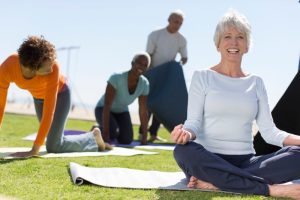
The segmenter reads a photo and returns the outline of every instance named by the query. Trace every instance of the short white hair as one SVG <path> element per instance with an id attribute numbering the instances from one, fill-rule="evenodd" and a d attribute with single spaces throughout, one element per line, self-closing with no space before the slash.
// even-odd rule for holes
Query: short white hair
<path id="1" fill-rule="evenodd" d="M 184 14 L 182 10 L 178 9 L 173 11 L 172 11 L 169 16 L 168 19 L 169 21 L 171 17 L 174 16 L 178 16 L 182 17 L 183 20 L 184 18 Z"/>
<path id="2" fill-rule="evenodd" d="M 149 54 L 147 52 L 143 51 L 135 53 L 134 58 L 133 56 L 132 62 L 135 63 L 138 58 L 142 56 L 146 57 L 146 58 L 148 62 L 147 68 L 148 67 L 149 67 L 151 62 L 151 58 Z"/>
<path id="3" fill-rule="evenodd" d="M 232 27 L 236 28 L 236 29 L 245 34 L 247 42 L 247 46 L 249 50 L 250 47 L 252 42 L 251 37 L 251 27 L 248 21 L 245 16 L 241 14 L 236 11 L 231 9 L 221 18 L 216 27 L 215 33 L 214 36 L 214 42 L 216 47 L 218 48 L 221 36 L 225 31 Z"/>

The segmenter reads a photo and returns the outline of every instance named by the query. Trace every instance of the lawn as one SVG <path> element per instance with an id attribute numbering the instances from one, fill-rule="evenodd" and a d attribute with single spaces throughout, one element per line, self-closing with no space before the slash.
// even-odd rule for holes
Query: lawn
<path id="1" fill-rule="evenodd" d="M 129 157 L 110 156 L 102 157 L 59 158 L 37 158 L 14 160 L 0 160 L 0 199 L 5 196 L 21 199 L 52 199 L 121 199 L 152 199 L 197 199 L 201 200 L 210 199 L 216 200 L 221 199 L 241 199 L 245 200 L 266 199 L 273 199 L 259 196 L 234 195 L 222 193 L 205 192 L 195 191 L 172 191 L 158 190 L 122 189 L 108 188 L 87 184 L 80 186 L 74 185 L 71 180 L 69 172 L 69 162 L 75 162 L 85 166 L 98 167 L 122 167 L 135 169 L 169 171 L 178 171 L 180 170 L 173 158 L 172 151 L 154 150 L 160 154 L 154 155 L 141 155 Z M 30 116 L 10 114 L 5 114 L 0 134 L 0 147 L 31 147 L 32 142 L 28 141 L 23 141 L 21 138 L 36 131 L 38 126 L 37 120 L 35 116 Z M 74 120 L 69 120 L 66 128 L 85 130 L 89 130 L 94 123 L 90 121 Z M 169 133 L 161 127 L 159 135 L 170 140 Z M 135 131 L 135 137 L 137 137 L 137 127 L 134 127 Z"/>

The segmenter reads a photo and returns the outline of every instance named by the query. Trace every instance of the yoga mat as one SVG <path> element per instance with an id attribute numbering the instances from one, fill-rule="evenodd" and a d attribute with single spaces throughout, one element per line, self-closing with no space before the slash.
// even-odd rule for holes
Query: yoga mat
<path id="1" fill-rule="evenodd" d="M 298 72 L 290 84 L 285 92 L 272 111 L 272 115 L 275 125 L 280 129 L 293 134 L 300 135 L 300 72 Z M 254 138 L 254 147 L 257 155 L 262 155 L 271 153 L 276 151 L 280 149 L 280 147 L 269 144 L 266 143 L 259 131 Z"/>
<path id="2" fill-rule="evenodd" d="M 212 190 L 192 189 L 187 187 L 187 181 L 183 172 L 172 172 L 150 171 L 133 169 L 125 168 L 99 168 L 87 167 L 71 162 L 70 165 L 70 171 L 72 180 L 74 184 L 81 185 L 87 182 L 97 185 L 107 187 L 120 188 L 143 189 L 151 189 L 174 190 L 183 190 L 206 191 L 210 191 Z M 233 194 L 234 193 L 222 191 L 217 192 L 229 193 Z"/>
<path id="3" fill-rule="evenodd" d="M 79 135 L 87 132 L 89 131 L 74 130 L 64 130 L 64 135 Z M 34 141 L 36 139 L 37 133 L 32 133 L 34 134 L 31 134 L 21 139 L 25 140 Z"/>
<path id="4" fill-rule="evenodd" d="M 186 186 L 187 182 L 186 182 L 184 173 L 180 172 L 167 172 L 151 171 L 139 170 L 124 168 L 95 168 L 82 166 L 76 163 L 70 162 L 70 170 L 72 178 L 74 184 L 80 185 L 87 181 L 94 184 L 107 187 L 128 188 L 150 189 L 154 188 L 161 189 L 186 190 L 190 190 Z"/>
<path id="5" fill-rule="evenodd" d="M 178 62 L 173 61 L 162 65 L 158 66 L 146 71 L 145 75 L 149 81 L 150 85 L 150 89 L 147 102 L 148 104 L 148 108 L 165 127 L 169 131 L 171 132 L 175 126 L 182 123 L 186 120 L 187 112 L 187 106 L 188 94 L 183 72 L 182 67 Z"/>
<path id="6" fill-rule="evenodd" d="M 174 144 L 164 143 L 149 143 L 146 145 L 140 145 L 140 142 L 138 141 L 134 141 L 130 144 L 113 144 L 114 146 L 130 148 L 148 149 L 151 150 L 155 149 L 162 150 L 168 150 L 173 151 L 175 147 L 175 145 Z"/>
<path id="7" fill-rule="evenodd" d="M 45 146 L 41 146 L 40 156 L 36 156 L 39 157 L 45 158 L 64 157 L 76 157 L 97 156 L 106 156 L 110 155 L 119 156 L 124 156 L 145 155 L 152 155 L 157 154 L 156 152 L 144 151 L 135 149 L 131 149 L 119 147 L 114 147 L 112 150 L 99 152 L 82 152 L 62 153 L 47 153 Z M 9 155 L 16 152 L 23 152 L 31 150 L 31 148 L 21 147 L 10 147 L 6 148 L 0 148 L 0 158 L 3 159 L 15 159 L 18 157 L 13 157 Z"/>
<path id="8" fill-rule="evenodd" d="M 173 144 L 152 143 L 150 143 L 146 145 L 140 145 L 140 142 L 138 141 L 134 141 L 130 144 L 116 144 L 118 143 L 113 144 L 113 146 L 122 147 L 132 148 L 147 149 L 151 150 L 155 149 L 162 150 L 169 150 L 173 151 L 175 147 L 175 145 Z M 72 135 L 85 133 L 86 132 L 74 130 L 65 130 L 64 133 L 64 135 Z M 34 141 L 36 137 L 36 133 L 34 133 L 32 134 L 27 136 L 21 139 L 25 140 Z"/>
<path id="9" fill-rule="evenodd" d="M 187 181 L 183 172 L 172 172 L 150 171 L 133 169 L 123 168 L 102 168 L 86 167 L 73 162 L 70 162 L 70 171 L 72 180 L 74 184 L 81 185 L 87 182 L 97 185 L 107 187 L 121 188 L 142 189 L 153 189 L 176 190 L 181 190 L 210 191 L 212 190 L 193 189 L 187 188 Z M 294 180 L 296 181 L 289 182 L 284 184 L 299 183 L 300 180 Z M 223 191 L 217 191 L 219 192 L 235 194 L 239 194 L 240 193 L 235 193 Z"/>

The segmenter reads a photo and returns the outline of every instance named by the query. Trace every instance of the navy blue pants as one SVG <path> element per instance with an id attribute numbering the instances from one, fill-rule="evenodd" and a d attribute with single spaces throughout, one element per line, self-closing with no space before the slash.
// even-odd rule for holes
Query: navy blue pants
<path id="1" fill-rule="evenodd" d="M 261 156 L 254 156 L 253 154 L 243 155 L 229 155 L 215 154 L 208 151 L 200 144 L 194 142 L 190 142 L 185 145 L 176 145 L 174 152 L 174 156 L 177 163 L 183 171 L 188 179 L 192 176 L 204 181 L 209 182 L 221 190 L 225 191 L 250 194 L 269 195 L 268 184 L 278 184 L 294 180 L 300 178 L 300 147 L 294 146 L 285 147 L 273 153 Z"/>
<path id="2" fill-rule="evenodd" d="M 118 143 L 123 144 L 130 144 L 133 140 L 133 131 L 131 119 L 129 112 L 125 112 L 119 113 L 110 112 L 110 117 L 109 121 L 110 127 L 110 139 L 113 140 L 117 139 Z M 95 110 L 95 115 L 97 123 L 101 126 L 100 127 L 101 131 L 103 131 L 103 107 L 96 107 Z"/>
<path id="3" fill-rule="evenodd" d="M 151 115 L 152 114 L 152 122 L 150 127 L 149 130 L 151 136 L 157 136 L 158 130 L 160 127 L 160 123 L 158 119 L 156 118 L 154 114 L 151 113 L 150 112 L 149 117 L 150 119 Z"/>

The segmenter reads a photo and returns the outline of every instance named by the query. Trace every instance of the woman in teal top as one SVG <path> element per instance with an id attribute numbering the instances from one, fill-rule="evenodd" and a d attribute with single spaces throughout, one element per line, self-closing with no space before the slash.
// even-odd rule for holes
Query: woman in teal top
<path id="1" fill-rule="evenodd" d="M 142 74 L 146 71 L 150 64 L 151 60 L 147 52 L 140 52 L 135 55 L 131 63 L 131 69 L 125 72 L 113 74 L 108 80 L 105 93 L 98 102 L 95 111 L 95 117 L 101 129 L 103 138 L 106 142 L 116 139 L 119 144 L 130 144 L 133 140 L 133 129 L 128 107 L 137 97 L 139 101 L 139 113 L 142 130 L 141 144 L 147 144 L 147 129 L 148 121 L 147 98 L 149 91 L 149 82 Z"/>

